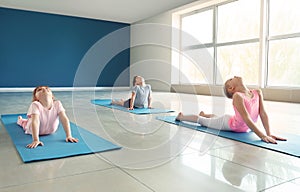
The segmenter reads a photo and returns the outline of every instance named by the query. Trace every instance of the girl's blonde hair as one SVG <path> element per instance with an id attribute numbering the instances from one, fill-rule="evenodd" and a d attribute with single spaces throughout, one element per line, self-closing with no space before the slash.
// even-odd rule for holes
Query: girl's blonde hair
<path id="1" fill-rule="evenodd" d="M 141 78 L 143 82 L 145 82 L 144 78 L 140 76 L 136 75 L 136 76 L 134 76 L 133 80 L 132 84 L 133 82 L 133 86 L 135 86 L 136 80 L 137 77 L 140 77 Z"/>
<path id="2" fill-rule="evenodd" d="M 135 86 L 136 80 L 136 78 L 139 76 L 134 76 L 132 84 L 134 85 L 132 86 Z"/>
<path id="3" fill-rule="evenodd" d="M 233 93 L 231 93 L 228 91 L 229 87 L 228 83 L 227 85 L 228 80 L 227 80 L 224 85 L 223 88 L 224 93 L 226 97 L 232 99 Z"/>

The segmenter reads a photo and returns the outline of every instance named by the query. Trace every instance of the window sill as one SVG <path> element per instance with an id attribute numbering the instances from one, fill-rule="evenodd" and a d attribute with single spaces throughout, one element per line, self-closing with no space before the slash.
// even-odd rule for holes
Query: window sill
<path id="1" fill-rule="evenodd" d="M 300 88 L 287 88 L 279 87 L 270 87 L 266 88 L 261 88 L 262 92 L 263 90 L 264 98 L 265 100 L 276 101 L 287 102 L 300 103 Z M 206 85 L 188 85 L 172 84 L 171 87 L 171 92 L 185 93 L 202 95 L 223 96 L 224 96 L 223 92 L 223 88 L 222 86 L 210 85 L 212 86 Z M 256 87 L 250 87 L 253 88 L 258 88 Z"/>

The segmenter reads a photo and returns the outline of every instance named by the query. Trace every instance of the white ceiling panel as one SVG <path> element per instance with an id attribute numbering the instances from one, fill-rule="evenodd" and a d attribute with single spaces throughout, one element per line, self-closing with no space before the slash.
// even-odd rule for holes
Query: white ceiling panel
<path id="1" fill-rule="evenodd" d="M 133 23 L 156 15 L 175 8 L 197 1 L 198 0 L 0 0 L 0 7 L 13 8 L 17 9 L 34 11 L 57 14 L 90 18 L 119 22 L 128 23 Z"/>

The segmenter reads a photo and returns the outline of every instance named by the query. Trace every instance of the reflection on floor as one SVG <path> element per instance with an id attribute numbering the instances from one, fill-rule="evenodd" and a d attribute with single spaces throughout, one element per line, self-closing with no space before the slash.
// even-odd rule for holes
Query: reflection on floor
<path id="1" fill-rule="evenodd" d="M 126 191 L 130 192 L 153 191 L 163 192 L 186 191 L 258 191 L 300 191 L 300 158 L 290 156 L 211 135 L 157 121 L 155 117 L 162 114 L 146 115 L 135 115 L 90 104 L 90 99 L 107 98 L 127 98 L 130 94 L 126 91 L 105 91 L 87 92 L 71 91 L 69 92 L 54 92 L 57 99 L 61 100 L 71 121 L 88 130 L 121 146 L 121 150 L 25 164 L 21 160 L 8 135 L 2 123 L 0 123 L 0 191 L 35 191 L 39 189 L 46 191 Z M 153 92 L 153 107 L 172 109 L 177 112 L 164 115 L 175 115 L 180 111 L 187 113 L 197 113 L 201 110 L 218 114 L 233 113 L 230 100 L 219 97 L 201 96 L 173 93 Z M 267 101 L 265 105 L 269 115 L 271 126 L 275 133 L 286 132 L 300 135 L 300 104 L 273 102 Z M 0 114 L 25 113 L 31 101 L 31 93 L 25 92 L 23 93 L 0 93 Z"/>

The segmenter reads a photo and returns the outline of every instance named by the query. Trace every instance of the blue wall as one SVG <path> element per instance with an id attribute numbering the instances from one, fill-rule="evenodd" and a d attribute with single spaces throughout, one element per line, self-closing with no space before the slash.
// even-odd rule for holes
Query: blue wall
<path id="1" fill-rule="evenodd" d="M 129 24 L 82 18 L 34 12 L 3 8 L 0 8 L 0 87 L 34 87 L 38 85 L 45 85 L 59 87 L 71 87 L 78 67 L 83 57 L 86 53 L 98 40 L 116 30 L 129 26 Z M 99 65 L 105 65 L 105 73 L 100 74 L 96 86 L 109 86 L 113 86 L 115 81 L 122 72 L 126 71 L 125 78 L 117 86 L 129 86 L 129 75 L 130 51 L 127 49 L 116 55 L 109 63 L 104 63 L 98 62 Z M 130 48 L 130 33 L 128 29 L 128 33 L 122 41 L 128 44 Z M 95 86 L 93 82 L 82 82 L 86 86 Z"/>

